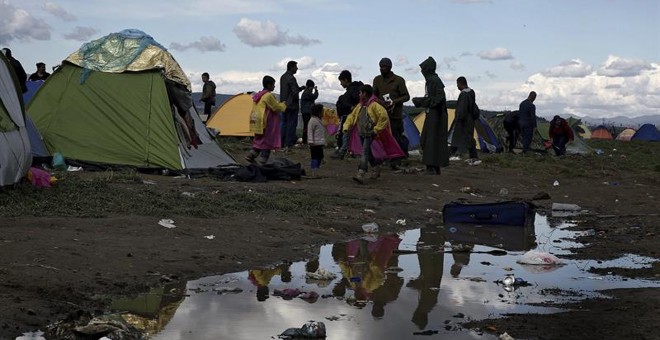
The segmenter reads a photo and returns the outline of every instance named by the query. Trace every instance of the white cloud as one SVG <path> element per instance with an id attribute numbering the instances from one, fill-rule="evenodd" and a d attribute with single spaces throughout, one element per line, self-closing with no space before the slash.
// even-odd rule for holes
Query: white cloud
<path id="1" fill-rule="evenodd" d="M 523 70 L 525 69 L 525 65 L 521 62 L 517 60 L 515 60 L 511 62 L 510 67 L 511 69 L 516 70 Z"/>
<path id="2" fill-rule="evenodd" d="M 6 44 L 14 40 L 29 41 L 33 39 L 38 40 L 48 40 L 52 37 L 50 32 L 51 28 L 43 19 L 36 18 L 23 9 L 17 8 L 6 1 L 0 1 L 0 44 Z"/>
<path id="3" fill-rule="evenodd" d="M 485 98 L 481 97 L 493 109 L 516 109 L 520 103 L 532 89 L 538 93 L 538 97 L 535 103 L 540 116 L 550 117 L 556 114 L 572 113 L 582 116 L 609 118 L 620 115 L 632 117 L 657 114 L 660 110 L 660 64 L 652 63 L 641 69 L 638 75 L 631 76 L 625 75 L 616 76 L 602 75 L 594 72 L 584 75 L 588 68 L 581 62 L 571 62 L 571 67 L 554 67 L 552 72 L 543 72 L 532 74 L 524 84 L 510 87 L 505 87 Z M 569 76 L 582 73 L 581 77 Z M 560 73 L 568 76 L 558 76 Z"/>
<path id="4" fill-rule="evenodd" d="M 599 75 L 614 77 L 626 77 L 637 76 L 644 70 L 651 70 L 652 68 L 651 64 L 640 59 L 626 59 L 611 55 L 610 55 L 598 71 Z"/>
<path id="5" fill-rule="evenodd" d="M 303 69 L 304 70 L 312 68 L 316 66 L 316 60 L 312 57 L 306 56 L 298 58 L 292 58 L 286 57 L 277 62 L 273 70 L 277 70 L 283 73 L 286 71 L 287 63 L 292 60 L 297 62 L 297 65 L 300 73 Z"/>
<path id="6" fill-rule="evenodd" d="M 291 35 L 286 31 L 282 31 L 278 25 L 271 21 L 259 21 L 242 18 L 239 22 L 232 30 L 242 42 L 253 47 L 276 46 L 293 45 L 308 46 L 314 44 L 319 44 L 321 41 L 317 39 L 308 38 L 301 35 Z"/>
<path id="7" fill-rule="evenodd" d="M 74 21 L 77 19 L 76 16 L 66 10 L 59 5 L 53 2 L 46 2 L 44 5 L 44 10 L 49 13 L 65 21 Z"/>
<path id="8" fill-rule="evenodd" d="M 76 26 L 72 32 L 63 35 L 65 39 L 70 40 L 83 41 L 87 41 L 99 32 L 97 29 L 90 27 Z"/>
<path id="9" fill-rule="evenodd" d="M 499 47 L 494 49 L 482 51 L 477 54 L 478 57 L 485 60 L 508 60 L 513 59 L 513 57 L 511 53 L 508 49 L 501 47 Z"/>
<path id="10" fill-rule="evenodd" d="M 489 78 L 492 79 L 497 78 L 497 75 L 489 71 L 485 71 L 485 75 Z"/>
<path id="11" fill-rule="evenodd" d="M 541 73 L 547 77 L 584 77 L 592 73 L 592 69 L 591 65 L 585 64 L 582 60 L 578 59 L 574 59 L 572 60 L 563 62 L 558 65 L 545 70 Z"/>
<path id="12" fill-rule="evenodd" d="M 206 52 L 224 52 L 226 49 L 226 45 L 216 38 L 211 36 L 203 36 L 197 41 L 192 42 L 185 44 L 174 42 L 170 43 L 170 49 L 178 51 L 184 51 L 190 49 L 195 49 L 203 53 Z"/>

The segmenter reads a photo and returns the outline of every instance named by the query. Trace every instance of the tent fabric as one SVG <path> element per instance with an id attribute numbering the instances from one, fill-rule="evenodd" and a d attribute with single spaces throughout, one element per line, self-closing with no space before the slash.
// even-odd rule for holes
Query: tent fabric
<path id="1" fill-rule="evenodd" d="M 32 160 L 29 137 L 25 125 L 25 113 L 21 95 L 19 93 L 20 88 L 12 67 L 4 55 L 0 54 L 0 186 L 15 184 L 28 173 Z"/>
<path id="2" fill-rule="evenodd" d="M 234 159 L 221 149 L 214 136 L 206 129 L 193 105 L 191 94 L 186 85 L 190 83 L 187 79 L 182 83 L 173 81 L 164 76 L 161 69 L 149 69 L 138 72 L 92 72 L 82 84 L 80 80 L 86 70 L 74 64 L 65 61 L 49 78 L 34 96 L 28 107 L 28 111 L 42 136 L 49 154 L 59 152 L 66 158 L 83 163 L 107 164 L 145 168 L 161 168 L 177 170 L 186 170 L 212 167 L 236 163 Z M 188 122 L 184 121 L 183 116 L 189 117 Z M 170 55 L 168 60 L 175 62 Z"/>
<path id="3" fill-rule="evenodd" d="M 503 124 L 504 118 L 504 114 L 500 113 L 487 119 L 491 128 L 499 141 L 506 143 L 506 139 L 508 135 L 505 129 Z M 542 126 L 540 122 L 534 132 L 531 145 L 531 149 L 537 151 L 545 151 L 546 147 L 544 143 L 546 139 L 541 136 L 540 130 L 542 130 Z M 523 139 L 519 138 L 516 144 L 516 148 L 522 149 L 522 140 Z M 545 130 L 547 131 L 547 127 Z"/>
<path id="4" fill-rule="evenodd" d="M 410 117 L 406 114 L 403 115 L 404 132 L 409 141 L 409 145 L 408 149 L 413 150 L 419 147 L 420 145 L 421 133 L 417 126 Z"/>
<path id="5" fill-rule="evenodd" d="M 31 150 L 33 157 L 48 157 L 49 154 L 45 145 L 43 139 L 36 126 L 30 117 L 28 111 L 25 118 L 28 135 L 30 140 Z M 29 104 L 32 98 L 44 82 L 45 81 L 27 81 L 26 84 L 28 91 L 23 94 L 23 100 L 26 106 Z"/>
<path id="6" fill-rule="evenodd" d="M 655 125 L 649 124 L 643 124 L 631 138 L 631 141 L 660 141 L 660 132 Z"/>
<path id="7" fill-rule="evenodd" d="M 254 136 L 254 133 L 250 132 L 249 125 L 249 119 L 253 104 L 251 93 L 239 93 L 230 98 L 217 108 L 207 120 L 206 126 L 216 130 L 220 136 Z"/>
<path id="8" fill-rule="evenodd" d="M 619 141 L 630 141 L 633 136 L 636 132 L 634 129 L 630 128 L 626 128 L 617 135 L 616 140 Z"/>
<path id="9" fill-rule="evenodd" d="M 612 134 L 610 132 L 606 127 L 602 126 L 597 127 L 591 131 L 591 139 L 612 140 L 613 138 Z"/>

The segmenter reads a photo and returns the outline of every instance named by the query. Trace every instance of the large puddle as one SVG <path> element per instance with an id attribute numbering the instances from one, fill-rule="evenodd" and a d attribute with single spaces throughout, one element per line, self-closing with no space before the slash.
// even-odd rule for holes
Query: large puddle
<path id="1" fill-rule="evenodd" d="M 566 265 L 525 265 L 515 262 L 529 249 L 556 255 L 569 254 L 569 248 L 582 247 L 574 238 L 580 234 L 565 229 L 573 222 L 564 222 L 551 226 L 547 217 L 537 214 L 533 227 L 448 225 L 441 227 L 424 227 L 399 234 L 366 236 L 352 241 L 322 246 L 317 258 L 306 261 L 199 279 L 183 285 L 162 287 L 136 299 L 118 299 L 112 307 L 134 326 L 149 334 L 151 339 L 272 339 L 289 327 L 300 327 L 309 320 L 324 321 L 328 339 L 401 339 L 414 337 L 417 332 L 433 332 L 454 339 L 495 338 L 460 329 L 456 324 L 466 320 L 496 317 L 508 313 L 552 313 L 557 309 L 538 306 L 544 302 L 570 301 L 596 295 L 599 290 L 617 288 L 660 287 L 653 281 L 627 279 L 613 275 L 599 276 L 586 271 L 592 267 L 613 267 L 636 268 L 650 265 L 655 260 L 631 254 L 616 260 L 603 262 L 591 260 L 562 260 Z M 329 280 L 317 280 L 306 277 L 306 272 L 315 272 L 319 267 L 337 276 Z M 501 282 L 508 274 L 527 284 L 506 287 Z M 302 294 L 292 298 L 280 296 L 296 294 L 299 290 Z"/>

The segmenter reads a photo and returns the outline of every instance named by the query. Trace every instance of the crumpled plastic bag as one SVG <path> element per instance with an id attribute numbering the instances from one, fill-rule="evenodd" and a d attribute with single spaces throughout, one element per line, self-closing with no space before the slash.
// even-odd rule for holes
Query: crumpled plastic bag
<path id="1" fill-rule="evenodd" d="M 550 253 L 534 251 L 535 250 L 530 250 L 521 256 L 516 262 L 520 264 L 537 265 L 563 265 L 562 261 L 558 258 Z"/>
<path id="2" fill-rule="evenodd" d="M 306 323 L 300 328 L 289 328 L 280 334 L 280 337 L 288 339 L 293 338 L 326 338 L 326 330 L 324 322 L 310 320 Z"/>
<path id="3" fill-rule="evenodd" d="M 319 268 L 314 272 L 306 272 L 306 278 L 310 279 L 319 280 L 332 280 L 336 278 L 336 274 L 333 273 L 323 268 Z"/>

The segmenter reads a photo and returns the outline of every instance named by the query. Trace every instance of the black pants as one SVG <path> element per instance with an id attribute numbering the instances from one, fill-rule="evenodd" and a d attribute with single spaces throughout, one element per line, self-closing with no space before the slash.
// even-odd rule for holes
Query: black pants
<path id="1" fill-rule="evenodd" d="M 307 136 L 308 130 L 308 124 L 311 118 L 311 112 L 301 112 L 302 117 L 303 121 L 303 131 L 302 136 L 303 140 L 303 144 L 307 144 L 308 138 L 308 134 Z"/>
<path id="2" fill-rule="evenodd" d="M 212 107 L 216 104 L 215 103 L 214 101 L 207 101 L 205 102 L 204 103 L 204 114 L 207 115 L 211 115 L 212 112 L 211 111 Z M 207 117 L 207 119 L 209 118 L 211 117 Z"/>
<path id="3" fill-rule="evenodd" d="M 311 145 L 310 148 L 311 163 L 310 165 L 312 169 L 316 169 L 320 168 L 320 166 L 324 157 L 324 150 L 323 152 L 324 146 L 322 145 Z"/>
<path id="4" fill-rule="evenodd" d="M 503 126 L 506 132 L 507 132 L 508 146 L 508 151 L 512 153 L 517 143 L 517 141 L 520 135 L 520 130 L 517 124 L 513 122 L 511 122 L 504 121 Z"/>
<path id="5" fill-rule="evenodd" d="M 555 135 L 553 138 L 553 148 L 557 156 L 561 156 L 566 154 L 566 145 L 569 141 L 568 136 L 564 135 Z"/>

